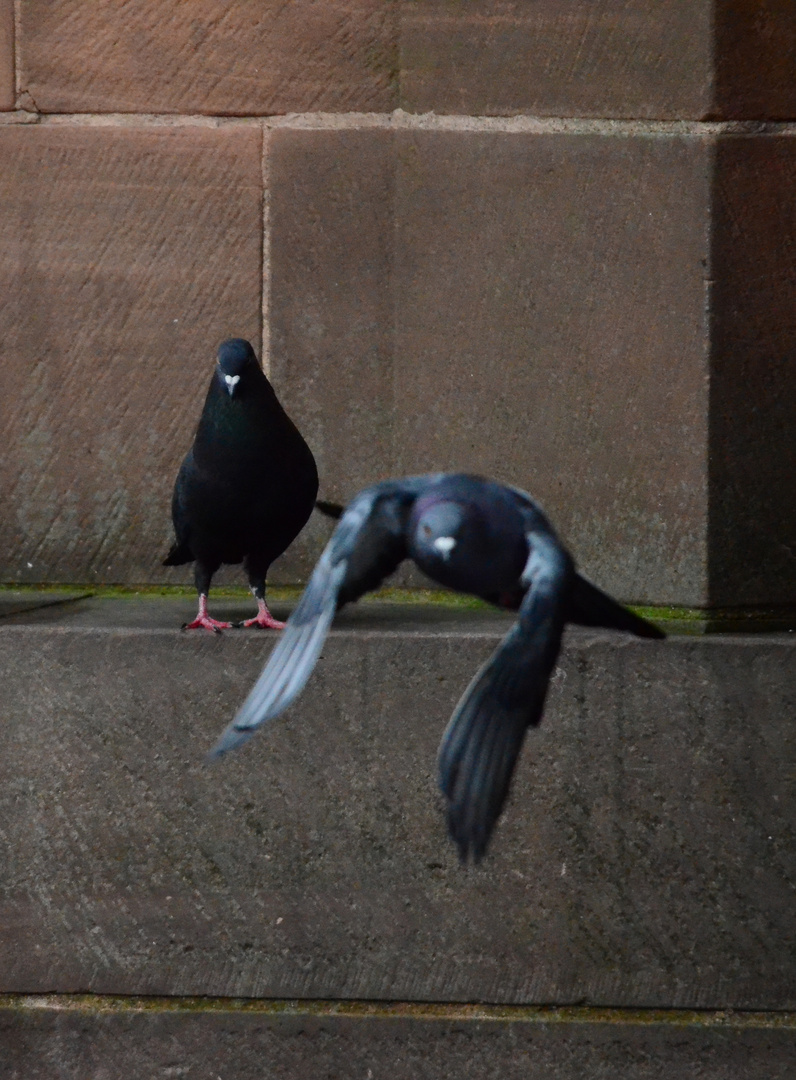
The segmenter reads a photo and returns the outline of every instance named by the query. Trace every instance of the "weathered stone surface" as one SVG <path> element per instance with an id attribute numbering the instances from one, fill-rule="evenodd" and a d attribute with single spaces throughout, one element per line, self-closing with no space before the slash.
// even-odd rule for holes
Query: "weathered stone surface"
<path id="1" fill-rule="evenodd" d="M 796 602 L 796 503 L 794 481 L 796 474 L 796 262 L 796 139 L 736 137 L 719 140 L 714 183 L 711 258 L 712 355 L 710 381 L 710 428 L 708 466 L 710 475 L 709 544 L 709 595 L 715 604 Z M 796 9 L 790 8 L 792 22 L 796 25 Z"/>
<path id="2" fill-rule="evenodd" d="M 704 458 L 707 419 L 704 290 L 710 155 L 702 140 L 540 136 L 407 132 L 398 137 L 396 207 L 396 359 L 401 388 L 393 447 L 399 473 L 461 467 L 519 484 L 541 499 L 585 569 L 611 591 L 628 599 L 703 604 L 707 489 Z"/>
<path id="3" fill-rule="evenodd" d="M 343 1006 L 343 1016 L 318 1009 L 278 1008 L 270 1012 L 211 1011 L 197 1003 L 194 1010 L 160 1012 L 154 1002 L 137 1010 L 111 1012 L 42 1007 L 37 1001 L 34 1008 L 0 1009 L 0 1065 L 7 1080 L 83 1080 L 87 1077 L 117 1076 L 121 1060 L 127 1080 L 188 1076 L 200 1080 L 234 1077 L 238 1080 L 308 1080 L 390 1076 L 398 1080 L 444 1080 L 461 1075 L 471 1080 L 667 1080 L 672 1076 L 692 1080 L 789 1080 L 796 1066 L 793 1026 L 756 1027 L 743 1018 L 713 1027 L 695 1017 L 630 1021 L 618 1015 L 605 1023 L 536 1016 L 529 1020 L 447 1019 L 424 1015 L 361 1015 Z"/>
<path id="4" fill-rule="evenodd" d="M 492 114 L 531 113 L 545 115 L 650 118 L 701 118 L 712 112 L 712 0 L 670 0 L 664 6 L 654 0 L 544 0 L 530 4 L 521 0 L 471 0 L 466 4 L 453 4 L 440 0 L 412 0 L 403 5 L 401 45 L 401 104 L 407 111 L 447 113 Z"/>
<path id="5" fill-rule="evenodd" d="M 301 429 L 316 455 L 322 496 L 346 499 L 394 468 L 389 450 L 394 413 L 394 324 L 391 282 L 394 242 L 392 133 L 387 130 L 359 131 L 277 131 L 269 136 L 269 181 L 271 196 L 270 265 L 270 374 L 288 413 L 300 419 Z M 330 532 L 328 524 L 317 513 L 289 552 L 275 568 L 273 578 L 289 582 L 304 579 Z"/>
<path id="6" fill-rule="evenodd" d="M 0 575 L 4 581 L 137 581 L 164 578 L 159 565 L 170 542 L 170 497 L 175 474 L 197 422 L 218 343 L 231 334 L 250 337 L 259 348 L 261 300 L 261 136 L 257 129 L 29 127 L 1 127 L 0 214 L 0 358 L 4 437 L 0 455 Z"/>
<path id="7" fill-rule="evenodd" d="M 767 0 L 763 3 L 739 3 L 735 0 L 670 0 L 664 5 L 651 0 L 608 0 L 597 5 L 587 0 L 544 0 L 531 4 L 509 0 L 482 0 L 456 5 L 439 0 L 409 0 L 403 6 L 401 46 L 401 104 L 407 111 L 506 115 L 528 113 L 541 115 L 652 118 L 792 119 L 796 113 L 796 18 L 791 0 Z"/>
<path id="8" fill-rule="evenodd" d="M 736 0 L 716 0 L 714 17 L 715 115 L 730 119 L 794 119 L 796 112 L 796 13 L 790 0 L 762 0 L 740 3 Z"/>
<path id="9" fill-rule="evenodd" d="M 45 111 L 203 112 L 242 115 L 306 111 L 388 111 L 398 104 L 414 112 L 656 118 L 792 118 L 796 112 L 796 22 L 790 0 L 740 4 L 734 0 L 603 0 L 598 6 L 588 0 L 470 0 L 464 5 L 440 0 L 404 0 L 389 5 L 375 0 L 288 0 L 233 0 L 222 13 L 208 0 L 186 6 L 173 0 L 139 0 L 91 5 L 74 0 L 26 0 L 21 5 L 21 86 L 29 105 Z M 12 11 L 12 0 L 3 0 L 4 10 Z"/>
<path id="10" fill-rule="evenodd" d="M 401 129 L 395 132 L 279 131 L 272 135 L 271 364 L 276 383 L 319 455 L 326 494 L 346 499 L 363 484 L 393 474 L 467 468 L 527 487 L 546 507 L 584 568 L 605 587 L 628 600 L 691 605 L 781 605 L 796 602 L 796 501 L 791 496 L 796 464 L 796 368 L 796 279 L 790 257 L 796 213 L 796 143 L 791 137 L 643 137 Z M 293 580 L 318 552 L 325 530 L 317 522 L 286 565 Z"/>
<path id="11" fill-rule="evenodd" d="M 1 897 L 0 990 L 19 992 L 52 991 L 515 1002 L 589 1002 L 607 1005 L 793 1009 L 796 1004 L 793 928 L 796 641 L 793 635 L 649 642 L 590 632 L 570 633 L 552 686 L 543 727 L 529 736 L 508 811 L 481 868 L 462 869 L 444 832 L 434 780 L 436 743 L 457 698 L 507 625 L 501 614 L 364 605 L 342 617 L 300 702 L 239 754 L 211 768 L 202 758 L 261 668 L 268 638 L 256 634 L 186 635 L 174 629 L 192 604 L 82 601 L 0 622 L 0 682 L 4 687 L 0 733 Z"/>
<path id="12" fill-rule="evenodd" d="M 397 99 L 397 40 L 392 5 L 376 0 L 235 0 L 220 7 L 212 0 L 194 0 L 189 6 L 176 0 L 136 0 L 89 6 L 79 0 L 26 0 L 21 6 L 21 88 L 29 93 L 39 110 L 54 112 L 95 112 L 112 111 L 262 114 L 311 110 L 342 111 L 384 111 L 393 108 Z"/>
<path id="13" fill-rule="evenodd" d="M 703 139 L 574 136 L 422 131 L 356 133 L 277 131 L 270 136 L 272 368 L 277 387 L 318 453 L 325 493 L 345 499 L 366 482 L 399 473 L 469 468 L 526 487 L 545 505 L 584 566 L 601 584 L 628 599 L 691 604 L 706 603 L 708 334 L 704 295 L 710 223 L 711 146 Z"/>
<path id="14" fill-rule="evenodd" d="M 14 0 L 0 0 L 0 110 L 8 110 L 13 108 L 15 103 L 14 27 Z"/>

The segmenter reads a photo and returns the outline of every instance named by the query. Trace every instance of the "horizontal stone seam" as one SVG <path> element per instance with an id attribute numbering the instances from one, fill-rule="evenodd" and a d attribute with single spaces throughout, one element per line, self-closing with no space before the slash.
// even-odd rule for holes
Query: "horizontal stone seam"
<path id="1" fill-rule="evenodd" d="M 702 1010 L 592 1007 L 588 1006 L 509 1006 L 474 1004 L 340 1000 L 262 999 L 211 997 L 144 997 L 84 994 L 2 994 L 0 998 L 0 1010 L 93 1013 L 218 1013 L 258 1015 L 271 1017 L 417 1020 L 443 1022 L 482 1022 L 539 1024 L 707 1027 L 754 1029 L 796 1029 L 796 1013 L 789 1011 Z"/>
<path id="2" fill-rule="evenodd" d="M 577 134 L 622 137 L 637 136 L 664 137 L 735 135 L 796 135 L 796 121 L 720 121 L 612 119 L 523 116 L 507 117 L 412 114 L 397 110 L 391 113 L 307 113 L 266 116 L 230 116 L 206 114 L 82 113 L 43 113 L 17 109 L 0 115 L 0 124 L 97 127 L 118 126 L 167 128 L 182 127 L 226 128 L 231 127 L 259 127 L 266 130 L 361 130 L 365 129 L 414 130 L 519 134 Z"/>
<path id="3" fill-rule="evenodd" d="M 69 635 L 95 638 L 100 636 L 125 637 L 170 637 L 175 640 L 207 642 L 229 640 L 235 640 L 242 643 L 254 641 L 265 644 L 276 641 L 275 636 L 265 639 L 243 634 L 234 634 L 213 636 L 204 634 L 200 637 L 188 637 L 177 627 L 74 626 L 46 624 L 16 623 L 0 621 L 0 633 L 7 636 L 12 633 L 35 634 L 42 636 L 62 636 Z M 508 621 L 503 625 L 483 630 L 461 629 L 396 629 L 332 628 L 328 640 L 345 639 L 406 639 L 411 641 L 433 639 L 459 639 L 494 641 L 501 639 L 510 625 Z M 577 643 L 580 646 L 592 645 L 597 639 Z M 631 638 L 617 637 L 617 643 L 629 642 Z"/>
<path id="4" fill-rule="evenodd" d="M 12 621 L 16 616 L 0 617 L 0 635 L 7 638 L 14 635 L 105 637 L 169 637 L 175 640 L 208 642 L 233 640 L 242 643 L 262 640 L 246 634 L 187 636 L 178 627 L 78 626 L 44 623 L 19 623 Z M 507 618 L 505 623 L 481 629 L 459 627 L 434 629 L 406 628 L 369 628 L 361 627 L 341 628 L 331 627 L 328 640 L 350 639 L 363 640 L 403 639 L 409 641 L 454 639 L 492 642 L 502 639 L 511 624 Z M 669 633 L 667 640 L 673 644 L 695 647 L 755 647 L 764 642 L 769 653 L 775 649 L 796 650 L 796 634 L 783 631 L 760 633 Z M 580 640 L 565 641 L 563 655 L 598 648 L 608 643 L 613 647 L 641 649 L 666 648 L 666 643 L 643 640 L 630 635 L 599 629 L 592 634 L 582 628 Z M 22 615 L 34 614 L 44 608 L 18 613 Z"/>

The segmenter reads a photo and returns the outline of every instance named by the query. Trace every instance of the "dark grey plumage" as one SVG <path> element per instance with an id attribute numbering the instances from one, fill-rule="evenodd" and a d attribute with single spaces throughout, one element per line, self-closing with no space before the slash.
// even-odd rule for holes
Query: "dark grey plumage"
<path id="1" fill-rule="evenodd" d="M 258 602 L 258 616 L 242 624 L 266 628 L 283 627 L 269 613 L 265 600 L 265 580 L 270 565 L 298 535 L 311 514 L 318 487 L 317 471 L 311 450 L 281 406 L 248 341 L 230 339 L 219 346 L 217 366 L 213 374 L 193 444 L 178 473 L 171 505 L 176 540 L 163 565 L 178 565 L 194 561 L 199 604 L 197 619 L 186 627 L 219 630 L 231 624 L 218 622 L 207 615 L 207 596 L 213 575 L 223 563 L 243 563 L 253 592 Z"/>
<path id="2" fill-rule="evenodd" d="M 449 831 L 463 860 L 482 858 L 508 792 L 510 781 L 527 729 L 540 723 L 549 679 L 557 658 L 565 622 L 624 630 L 643 637 L 662 638 L 663 632 L 618 604 L 577 573 L 572 559 L 540 509 L 526 493 L 477 477 L 459 474 L 437 474 L 384 482 L 359 493 L 344 511 L 303 595 L 252 692 L 211 753 L 215 758 L 244 743 L 259 725 L 281 713 L 298 695 L 313 669 L 336 610 L 375 588 L 408 556 L 435 582 L 519 612 L 517 621 L 466 690 L 443 735 L 439 753 L 439 783 L 446 800 Z"/>

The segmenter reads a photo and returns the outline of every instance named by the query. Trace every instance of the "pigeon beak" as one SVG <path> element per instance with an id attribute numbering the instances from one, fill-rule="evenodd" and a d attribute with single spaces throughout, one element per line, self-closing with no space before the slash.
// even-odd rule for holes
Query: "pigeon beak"
<path id="1" fill-rule="evenodd" d="M 442 537 L 438 537 L 433 543 L 434 548 L 440 552 L 444 561 L 447 561 L 450 557 L 451 550 L 456 546 L 456 539 L 449 536 L 444 536 Z"/>
<path id="2" fill-rule="evenodd" d="M 225 375 L 224 378 L 229 395 L 233 397 L 236 386 L 240 380 L 240 376 L 238 375 L 233 376 Z"/>

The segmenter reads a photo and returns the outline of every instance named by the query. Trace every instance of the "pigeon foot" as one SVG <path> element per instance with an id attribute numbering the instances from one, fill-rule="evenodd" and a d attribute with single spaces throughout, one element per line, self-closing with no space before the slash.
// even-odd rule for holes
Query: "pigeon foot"
<path id="1" fill-rule="evenodd" d="M 183 624 L 182 630 L 205 629 L 219 634 L 223 629 L 230 629 L 233 624 L 229 622 L 224 622 L 216 620 L 209 616 L 207 612 L 207 598 L 206 594 L 200 594 L 199 601 L 199 608 L 197 616 L 192 622 Z"/>
<path id="2" fill-rule="evenodd" d="M 192 622 L 183 624 L 182 630 L 205 629 L 219 634 L 222 630 L 232 628 L 233 624 L 229 622 L 219 621 L 205 614 L 197 616 Z"/>
<path id="3" fill-rule="evenodd" d="M 270 629 L 281 630 L 285 628 L 286 623 L 276 620 L 271 614 L 266 605 L 264 600 L 258 599 L 258 614 L 254 617 L 236 624 L 240 628 L 247 628 Z"/>

